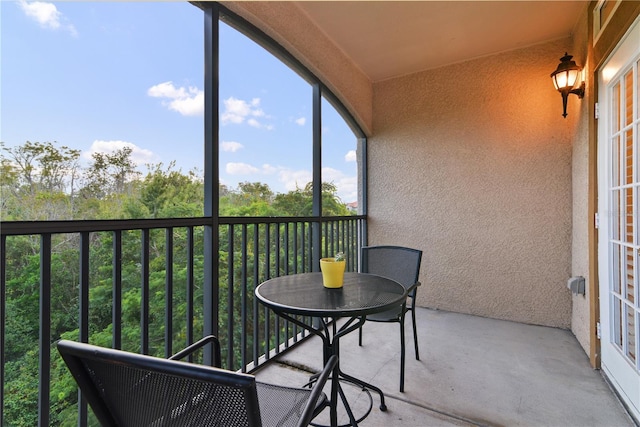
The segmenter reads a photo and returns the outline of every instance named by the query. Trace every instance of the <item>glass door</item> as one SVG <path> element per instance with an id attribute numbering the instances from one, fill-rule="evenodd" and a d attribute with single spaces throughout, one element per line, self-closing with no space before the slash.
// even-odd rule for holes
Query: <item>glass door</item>
<path id="1" fill-rule="evenodd" d="M 638 104 L 638 90 L 639 84 L 638 69 L 640 62 L 640 26 L 637 22 L 612 56 L 607 61 L 599 73 L 599 104 L 601 112 L 598 124 L 599 202 L 600 223 L 599 238 L 599 252 L 602 367 L 636 418 L 640 411 L 640 362 L 638 358 L 638 336 L 640 321 L 639 281 L 640 257 L 640 149 L 638 135 L 640 119 Z"/>

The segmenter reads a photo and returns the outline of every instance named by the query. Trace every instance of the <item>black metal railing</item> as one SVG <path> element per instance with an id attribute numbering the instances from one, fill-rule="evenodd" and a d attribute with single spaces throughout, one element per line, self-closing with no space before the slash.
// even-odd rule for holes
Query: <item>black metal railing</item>
<path id="1" fill-rule="evenodd" d="M 346 254 L 348 272 L 357 270 L 358 254 L 366 233 L 366 216 L 324 218 L 217 218 L 150 219 L 144 220 L 10 222 L 1 224 L 0 259 L 0 349 L 2 387 L 0 391 L 0 425 L 18 425 L 12 418 L 29 414 L 35 425 L 59 424 L 61 416 L 78 413 L 79 425 L 87 425 L 87 407 L 76 391 L 71 398 L 64 384 L 73 384 L 54 347 L 57 339 L 66 338 L 148 354 L 166 357 L 202 337 L 204 331 L 212 330 L 220 337 L 223 350 L 223 366 L 229 369 L 250 372 L 275 355 L 295 345 L 306 333 L 298 327 L 283 320 L 258 303 L 253 291 L 259 283 L 272 277 L 318 270 L 318 258 L 341 252 Z M 206 229 L 218 226 L 218 250 L 204 251 Z M 206 295 L 214 295 L 213 313 L 207 313 Z M 218 265 L 218 271 L 207 277 L 207 265 Z M 217 262 L 205 259 L 205 253 L 217 254 Z M 216 289 L 204 293 L 206 285 Z M 214 325 L 204 325 L 211 318 Z"/>

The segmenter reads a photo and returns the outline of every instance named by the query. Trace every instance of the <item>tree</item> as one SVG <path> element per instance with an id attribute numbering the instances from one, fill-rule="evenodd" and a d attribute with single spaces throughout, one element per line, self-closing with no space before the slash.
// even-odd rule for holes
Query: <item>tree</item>
<path id="1" fill-rule="evenodd" d="M 57 148 L 52 142 L 33 142 L 27 141 L 24 145 L 12 148 L 6 148 L 2 142 L 2 150 L 8 154 L 9 158 L 2 157 L 3 170 L 12 169 L 13 174 L 17 176 L 21 189 L 33 195 L 38 191 L 55 192 L 63 192 L 68 191 L 73 194 L 75 181 L 78 177 L 80 150 L 74 149 L 64 146 Z"/>
<path id="2" fill-rule="evenodd" d="M 193 170 L 187 176 L 178 171 L 173 170 L 176 162 L 171 162 L 167 168 L 163 170 L 163 164 L 147 165 L 150 171 L 143 181 L 140 187 L 140 201 L 147 211 L 149 217 L 155 218 L 160 217 L 188 217 L 201 215 L 204 209 L 203 196 L 203 183 Z"/>
<path id="3" fill-rule="evenodd" d="M 256 182 L 243 182 L 238 184 L 238 190 L 228 192 L 225 196 L 221 196 L 220 205 L 220 216 L 278 216 L 279 212 L 273 205 L 274 193 L 267 184 Z"/>
<path id="4" fill-rule="evenodd" d="M 310 181 L 303 189 L 298 188 L 285 194 L 278 194 L 275 198 L 273 205 L 276 210 L 283 216 L 311 216 L 313 213 L 313 185 Z M 321 194 L 322 202 L 322 213 L 326 216 L 339 216 L 352 215 L 337 195 L 337 187 L 332 183 L 322 183 L 322 190 Z"/>
<path id="5" fill-rule="evenodd" d="M 257 200 L 267 202 L 272 202 L 274 194 L 267 184 L 256 182 L 251 183 L 249 182 L 243 182 L 238 185 L 243 198 L 247 199 L 253 202 Z"/>
<path id="6" fill-rule="evenodd" d="M 82 190 L 84 198 L 103 198 L 110 195 L 119 194 L 123 194 L 130 183 L 134 181 L 140 176 L 140 172 L 137 171 L 135 162 L 131 159 L 132 147 L 123 147 L 110 154 L 97 152 L 92 154 L 93 163 L 89 167 L 85 173 L 85 184 Z"/>
<path id="7" fill-rule="evenodd" d="M 79 163 L 80 151 L 63 146 L 58 148 L 51 142 L 31 142 L 27 141 L 24 145 L 12 148 L 8 148 L 1 144 L 3 154 L 1 158 L 2 212 L 3 219 L 38 220 L 46 220 L 69 219 L 73 216 L 73 196 L 80 167 Z"/>

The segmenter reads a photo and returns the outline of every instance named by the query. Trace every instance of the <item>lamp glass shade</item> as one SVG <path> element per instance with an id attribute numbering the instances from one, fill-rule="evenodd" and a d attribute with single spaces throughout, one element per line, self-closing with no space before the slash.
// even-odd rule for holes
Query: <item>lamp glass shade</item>
<path id="1" fill-rule="evenodd" d="M 568 70 L 564 70 L 554 74 L 552 77 L 552 80 L 556 90 L 570 90 L 574 88 L 579 81 L 579 69 L 570 69 Z"/>

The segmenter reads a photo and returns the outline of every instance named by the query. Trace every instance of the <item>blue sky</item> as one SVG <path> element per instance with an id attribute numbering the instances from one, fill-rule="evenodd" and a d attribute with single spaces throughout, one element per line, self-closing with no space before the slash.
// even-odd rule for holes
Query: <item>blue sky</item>
<path id="1" fill-rule="evenodd" d="M 172 161 L 184 172 L 203 169 L 203 12 L 186 2 L 53 2 L 0 1 L 1 45 L 0 104 L 0 139 L 8 146 L 20 145 L 26 141 L 53 142 L 81 150 L 85 163 L 93 152 L 109 152 L 127 145 L 133 149 L 134 158 L 143 172 L 147 163 L 168 165 Z M 311 86 L 263 49 L 226 25 L 222 25 L 220 69 L 220 173 L 221 182 L 233 188 L 243 181 L 267 183 L 275 192 L 285 192 L 303 186 L 311 180 Z M 323 180 L 337 185 L 343 202 L 356 201 L 356 138 L 331 106 L 323 102 Z"/>

